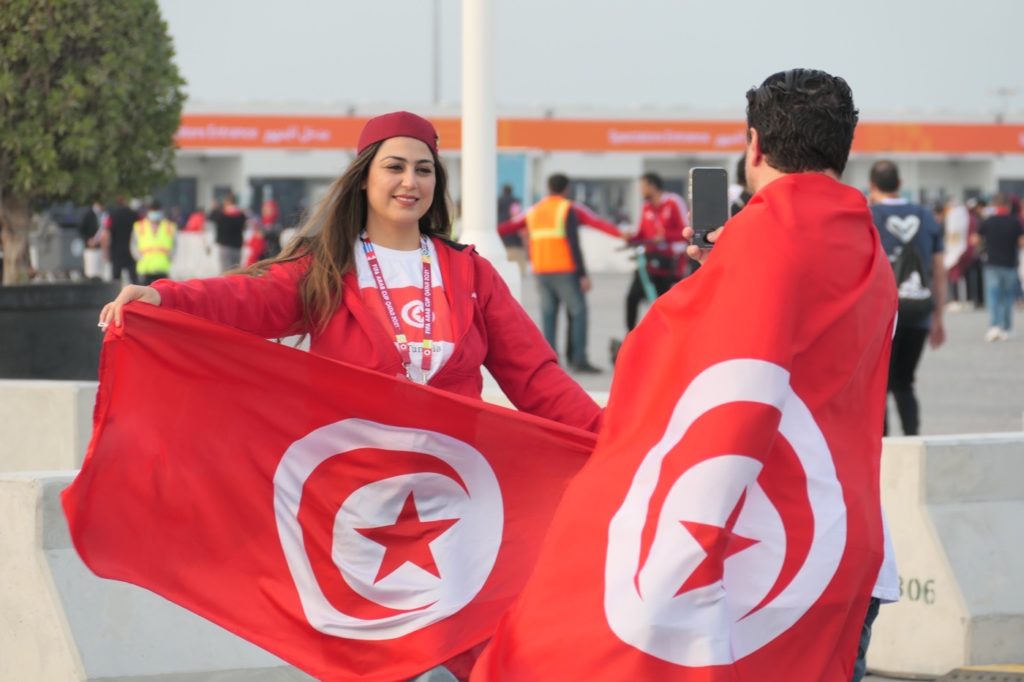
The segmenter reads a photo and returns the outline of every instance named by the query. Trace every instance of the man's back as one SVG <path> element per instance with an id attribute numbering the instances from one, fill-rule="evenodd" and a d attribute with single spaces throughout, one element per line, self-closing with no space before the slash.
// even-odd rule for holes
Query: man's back
<path id="1" fill-rule="evenodd" d="M 811 407 L 830 405 L 820 419 L 844 434 L 831 442 L 839 461 L 841 452 L 853 466 L 866 465 L 868 456 L 879 456 L 887 361 L 880 349 L 886 345 L 896 306 L 895 283 L 863 197 L 855 190 L 821 174 L 790 174 L 764 187 L 728 225 L 718 245 L 692 284 L 677 287 L 668 298 L 677 297 L 691 306 L 704 297 L 708 305 L 726 309 L 728 301 L 717 302 L 718 297 L 738 299 L 732 303 L 735 310 L 758 307 L 777 313 L 751 311 L 752 317 L 735 323 L 744 330 L 732 351 L 738 358 L 757 352 L 760 341 L 773 335 L 790 335 L 792 355 L 788 360 L 795 390 L 805 386 Z M 877 393 L 877 420 L 864 425 L 861 401 L 865 393 Z"/>
<path id="2" fill-rule="evenodd" d="M 127 206 L 119 205 L 113 209 L 110 215 L 111 249 L 118 251 L 128 251 L 133 230 L 133 226 L 138 219 L 138 213 Z"/>
<path id="3" fill-rule="evenodd" d="M 537 662 L 551 679 L 633 679 L 640 669 L 649 679 L 673 679 L 680 671 L 672 663 L 698 666 L 734 662 L 700 672 L 710 682 L 733 680 L 846 679 L 883 554 L 882 524 L 877 482 L 889 346 L 896 304 L 895 284 L 862 195 L 823 174 L 790 174 L 764 187 L 729 225 L 702 269 L 658 299 L 623 344 L 597 450 L 566 492 L 528 586 L 494 641 L 515 643 L 493 661 L 523 672 L 517 679 L 529 679 Z M 716 527 L 743 538 L 715 562 L 706 562 Z M 567 623 L 582 646 L 566 656 L 565 628 L 544 628 L 545 623 Z M 759 628 L 776 635 L 762 650 L 748 650 Z M 839 652 L 830 642 L 852 645 Z"/>
<path id="4" fill-rule="evenodd" d="M 579 256 L 578 233 L 578 224 L 573 209 L 573 203 L 563 196 L 557 195 L 549 195 L 529 209 L 526 216 L 526 223 L 529 239 L 530 259 L 534 272 L 538 274 L 569 273 L 576 272 L 581 266 L 582 260 Z"/>
<path id="5" fill-rule="evenodd" d="M 882 246 L 891 261 L 897 257 L 904 244 L 911 243 L 918 250 L 926 277 L 930 279 L 931 273 L 931 257 L 942 248 L 942 231 L 931 212 L 926 207 L 900 199 L 893 199 L 872 205 L 871 210 L 874 223 L 878 231 Z"/>
<path id="6" fill-rule="evenodd" d="M 216 227 L 215 240 L 217 244 L 235 248 L 241 248 L 243 241 L 243 235 L 246 218 L 245 214 L 236 207 L 230 206 L 212 210 L 209 216 L 215 223 Z"/>
<path id="7" fill-rule="evenodd" d="M 1019 263 L 1019 243 L 1022 233 L 1021 221 L 1015 216 L 1008 214 L 989 216 L 980 225 L 978 232 L 984 240 L 985 248 L 985 261 L 987 265 L 1003 267 L 1016 268 Z"/>
<path id="8" fill-rule="evenodd" d="M 872 217 L 883 247 L 891 263 L 895 263 L 905 248 L 914 248 L 917 252 L 918 260 L 923 278 L 922 286 L 927 288 L 932 286 L 933 257 L 944 249 L 942 230 L 931 211 L 924 207 L 899 198 L 885 199 L 871 206 Z M 931 326 L 931 317 L 925 317 L 910 326 L 926 329 Z"/>

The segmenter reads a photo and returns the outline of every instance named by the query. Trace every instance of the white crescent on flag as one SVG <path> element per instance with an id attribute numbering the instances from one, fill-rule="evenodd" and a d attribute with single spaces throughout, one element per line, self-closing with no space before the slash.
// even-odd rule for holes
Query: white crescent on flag
<path id="1" fill-rule="evenodd" d="M 363 640 L 394 639 L 426 627 L 459 611 L 477 595 L 492 571 L 502 539 L 503 509 L 501 490 L 493 470 L 479 451 L 461 441 L 441 433 L 396 427 L 352 417 L 320 428 L 295 442 L 283 455 L 274 477 L 274 508 L 281 545 L 308 621 L 316 630 L 331 636 Z M 334 539 L 331 556 L 340 581 L 367 602 L 376 616 L 347 614 L 328 598 L 306 550 L 300 516 L 304 488 L 317 468 L 333 457 L 346 457 L 366 447 L 407 457 L 410 453 L 441 462 L 440 471 L 425 462 L 420 472 L 396 467 L 396 474 L 362 486 L 346 495 L 333 520 Z M 428 537 L 403 538 L 401 529 L 388 533 L 404 521 Z M 418 548 L 391 548 L 389 540 L 424 543 Z M 388 559 L 391 551 L 398 552 L 398 559 Z"/>
<path id="2" fill-rule="evenodd" d="M 606 560 L 604 610 L 610 629 L 624 642 L 648 654 L 677 665 L 693 667 L 730 664 L 758 650 L 791 628 L 823 593 L 838 568 L 845 547 L 846 507 L 829 448 L 809 409 L 792 390 L 786 369 L 762 360 L 738 359 L 715 364 L 696 377 L 677 402 L 662 438 L 646 453 L 623 503 L 611 520 Z M 654 539 L 645 562 L 641 555 L 641 536 L 665 458 L 699 417 L 719 406 L 745 402 L 772 406 L 782 413 L 779 432 L 792 447 L 806 475 L 808 500 L 814 521 L 811 547 L 792 579 L 777 592 L 773 591 L 786 554 L 785 520 L 757 482 L 762 463 L 741 453 L 724 454 L 696 463 L 674 482 L 658 516 Z M 709 583 L 696 580 L 694 589 L 685 589 L 708 556 L 709 544 L 701 536 L 707 527 L 740 540 L 723 557 L 723 576 Z"/>

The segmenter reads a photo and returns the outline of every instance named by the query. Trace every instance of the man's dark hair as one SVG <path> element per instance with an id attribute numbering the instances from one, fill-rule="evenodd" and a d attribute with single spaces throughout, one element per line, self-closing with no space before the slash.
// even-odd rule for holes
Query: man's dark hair
<path id="1" fill-rule="evenodd" d="M 869 176 L 870 183 L 878 190 L 884 193 L 895 193 L 899 190 L 901 183 L 898 168 L 894 162 L 887 160 L 879 160 L 872 165 Z"/>
<path id="2" fill-rule="evenodd" d="M 548 189 L 553 194 L 562 194 L 568 188 L 570 181 L 567 175 L 560 173 L 556 173 L 548 177 Z"/>
<path id="3" fill-rule="evenodd" d="M 793 69 L 771 75 L 760 86 L 747 91 L 747 126 L 757 130 L 762 151 L 771 167 L 785 173 L 832 170 L 841 174 L 846 166 L 859 113 L 854 106 L 852 92 L 845 80 L 819 70 Z"/>
<path id="4" fill-rule="evenodd" d="M 645 181 L 659 191 L 663 189 L 664 185 L 663 180 L 659 174 L 653 172 L 649 172 L 642 175 L 641 179 Z"/>
<path id="5" fill-rule="evenodd" d="M 150 202 L 149 206 L 149 210 L 161 210 L 162 208 L 161 202 L 157 200 L 154 200 Z"/>

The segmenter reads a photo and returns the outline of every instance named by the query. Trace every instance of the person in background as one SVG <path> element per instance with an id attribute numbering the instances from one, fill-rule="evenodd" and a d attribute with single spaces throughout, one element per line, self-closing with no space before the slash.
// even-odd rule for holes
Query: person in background
<path id="1" fill-rule="evenodd" d="M 513 187 L 509 184 L 505 184 L 497 201 L 497 221 L 500 225 L 519 217 L 522 212 L 522 204 L 520 199 L 515 196 Z M 527 261 L 526 251 L 522 236 L 518 231 L 500 236 L 506 250 L 508 260 L 517 264 L 519 268 L 521 278 L 525 278 Z"/>
<path id="2" fill-rule="evenodd" d="M 86 278 L 93 279 L 101 279 L 103 272 L 103 244 L 107 230 L 108 215 L 103 205 L 99 200 L 95 200 L 83 215 L 79 225 L 79 232 L 83 242 L 83 273 Z"/>
<path id="3" fill-rule="evenodd" d="M 984 337 L 988 342 L 1009 340 L 1011 334 L 1014 302 L 1020 286 L 1018 276 L 1019 250 L 1024 247 L 1024 229 L 1018 216 L 1013 214 L 1009 198 L 1003 194 L 995 194 L 992 203 L 996 213 L 985 219 L 979 227 L 977 234 L 972 236 L 972 244 L 976 247 L 984 246 L 984 278 L 990 326 Z"/>
<path id="4" fill-rule="evenodd" d="M 201 233 L 205 230 L 206 216 L 203 207 L 198 207 L 190 214 L 183 227 L 183 232 L 190 232 Z"/>
<path id="5" fill-rule="evenodd" d="M 135 223 L 140 217 L 135 209 L 131 209 L 122 195 L 115 198 L 115 204 L 110 213 L 109 251 L 112 270 L 112 276 L 115 281 L 122 280 L 123 274 L 126 270 L 128 279 L 133 284 L 138 283 L 138 276 L 136 270 L 136 262 L 131 250 L 132 237 Z"/>
<path id="6" fill-rule="evenodd" d="M 742 210 L 752 197 L 752 193 L 747 182 L 745 165 L 746 159 L 746 154 L 744 153 L 737 162 L 734 178 L 735 178 L 735 183 L 729 187 L 730 212 L 730 216 L 734 216 Z"/>
<path id="7" fill-rule="evenodd" d="M 965 203 L 969 212 L 968 245 L 972 255 L 970 259 L 964 264 L 964 279 L 966 280 L 967 300 L 972 302 L 975 309 L 981 309 L 985 307 L 985 300 L 981 256 L 980 248 L 974 246 L 972 237 L 977 234 L 981 223 L 987 215 L 987 201 L 981 197 L 969 199 Z"/>
<path id="8" fill-rule="evenodd" d="M 904 435 L 917 435 L 920 431 L 920 410 L 914 387 L 916 370 L 921 358 L 926 341 L 935 349 L 945 342 L 943 315 L 945 306 L 947 279 L 943 252 L 944 248 L 942 231 L 929 208 L 908 202 L 899 192 L 901 184 L 897 166 L 889 160 L 879 160 L 872 166 L 869 177 L 871 211 L 883 247 L 890 260 L 895 263 L 903 249 L 916 249 L 924 280 L 917 285 L 930 289 L 935 312 L 916 321 L 900 314 L 892 344 L 888 389 L 895 400 Z M 886 416 L 885 434 L 888 435 L 888 421 Z"/>
<path id="9" fill-rule="evenodd" d="M 503 236 L 526 229 L 532 270 L 536 278 L 540 295 L 543 333 L 551 348 L 557 350 L 557 319 L 560 306 L 565 303 L 569 316 L 569 369 L 578 373 L 601 373 L 600 369 L 590 364 L 587 353 L 588 317 L 586 294 L 591 289 L 591 281 L 587 274 L 579 237 L 579 226 L 586 225 L 621 239 L 618 227 L 598 217 L 580 203 L 571 201 L 567 196 L 571 180 L 565 175 L 557 172 L 548 178 L 549 195 L 520 216 L 498 225 L 499 234 Z"/>
<path id="10" fill-rule="evenodd" d="M 969 209 L 963 204 L 950 200 L 946 208 L 943 225 L 945 251 L 944 259 L 948 274 L 948 284 L 949 300 L 946 311 L 957 312 L 963 309 L 964 304 L 961 300 L 961 289 L 965 289 L 963 299 L 967 300 L 967 286 L 961 287 L 967 266 L 974 257 L 973 247 L 968 243 L 970 220 Z"/>
<path id="11" fill-rule="evenodd" d="M 276 200 L 269 198 L 262 202 L 260 213 L 262 230 L 265 240 L 264 254 L 262 258 L 273 258 L 281 252 L 280 236 L 283 228 L 280 218 L 280 209 Z"/>
<path id="12" fill-rule="evenodd" d="M 246 216 L 237 206 L 234 192 L 228 192 L 224 197 L 222 205 L 216 207 L 210 212 L 209 217 L 216 225 L 215 239 L 221 271 L 225 272 L 238 267 L 241 261 L 241 251 L 246 221 Z"/>
<path id="13" fill-rule="evenodd" d="M 243 267 L 250 267 L 265 257 L 266 242 L 261 218 L 254 216 L 247 218 L 242 253 Z"/>
<path id="14" fill-rule="evenodd" d="M 147 285 L 168 276 L 174 249 L 177 227 L 173 221 L 165 217 L 159 201 L 152 201 L 145 216 L 133 224 L 132 244 L 139 257 L 135 267 L 142 284 Z"/>
<path id="15" fill-rule="evenodd" d="M 686 225 L 686 209 L 678 196 L 665 191 L 662 176 L 652 172 L 643 175 L 640 180 L 640 191 L 644 201 L 636 233 L 630 236 L 629 241 L 643 246 L 646 274 L 657 296 L 661 296 L 681 279 L 682 270 L 685 266 L 683 230 Z M 639 305 L 645 297 L 642 275 L 638 266 L 626 297 L 626 325 L 628 332 L 635 328 L 638 318 Z"/>

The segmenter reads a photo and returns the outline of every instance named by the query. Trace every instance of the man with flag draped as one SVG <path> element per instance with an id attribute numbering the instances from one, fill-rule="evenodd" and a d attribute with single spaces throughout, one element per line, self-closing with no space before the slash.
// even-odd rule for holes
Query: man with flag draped
<path id="1" fill-rule="evenodd" d="M 755 194 L 742 212 L 728 222 L 700 270 L 658 300 L 623 345 L 595 453 L 570 485 L 554 517 L 532 577 L 474 669 L 473 681 L 563 680 L 784 681 L 846 682 L 852 677 L 860 636 L 884 555 L 878 479 L 887 366 L 896 308 L 895 282 L 861 192 L 840 183 L 858 117 L 847 82 L 820 71 L 797 69 L 773 75 L 748 93 L 747 178 Z"/>

